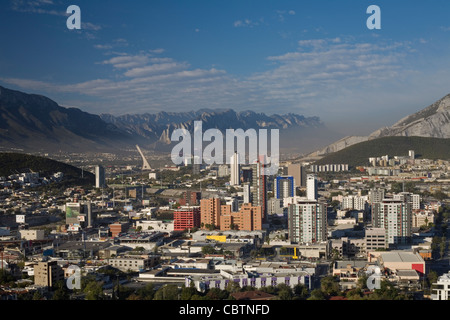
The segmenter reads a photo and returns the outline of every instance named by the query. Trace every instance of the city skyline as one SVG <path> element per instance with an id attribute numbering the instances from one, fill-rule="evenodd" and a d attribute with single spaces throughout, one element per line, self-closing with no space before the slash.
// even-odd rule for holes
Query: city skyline
<path id="1" fill-rule="evenodd" d="M 446 55 L 450 49 L 447 41 L 450 29 L 445 14 L 450 5 L 444 1 L 434 1 L 432 5 L 417 1 L 379 1 L 368 3 L 356 1 L 323 1 L 315 2 L 297 1 L 257 2 L 253 1 L 197 2 L 166 1 L 136 2 L 131 5 L 121 1 L 100 2 L 43 0 L 33 1 L 11 0 L 2 4 L 0 22 L 6 32 L 1 35 L 2 42 L 8 44 L 0 50 L 1 85 L 32 93 L 45 94 L 65 107 L 76 107 L 95 114 L 110 113 L 115 115 L 165 111 L 185 111 L 205 108 L 218 109 L 250 110 L 271 114 L 296 113 L 308 116 L 318 116 L 329 126 L 350 134 L 367 134 L 404 116 L 415 112 L 448 94 L 446 69 L 450 65 Z M 370 15 L 365 11 L 372 3 L 381 7 L 381 30 L 369 30 L 365 24 Z M 71 5 L 78 5 L 81 10 L 81 30 L 67 30 L 66 23 L 69 16 L 65 10 Z M 371 121 L 360 124 L 369 117 Z"/>

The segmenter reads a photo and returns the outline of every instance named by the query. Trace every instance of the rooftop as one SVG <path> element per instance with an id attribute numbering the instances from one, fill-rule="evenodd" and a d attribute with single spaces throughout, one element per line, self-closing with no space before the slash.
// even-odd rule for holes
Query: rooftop
<path id="1" fill-rule="evenodd" d="M 418 262 L 423 262 L 423 259 L 419 255 L 412 252 L 411 252 L 392 251 L 394 252 L 385 252 L 381 253 L 382 260 L 385 262 L 415 262 L 420 263 Z"/>

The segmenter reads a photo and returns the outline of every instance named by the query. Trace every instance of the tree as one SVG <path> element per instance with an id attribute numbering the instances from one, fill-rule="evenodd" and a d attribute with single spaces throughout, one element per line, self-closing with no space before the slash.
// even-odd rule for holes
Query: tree
<path id="1" fill-rule="evenodd" d="M 311 293 L 310 297 L 306 300 L 326 300 L 326 296 L 322 290 L 318 289 L 314 289 Z"/>
<path id="2" fill-rule="evenodd" d="M 86 295 L 85 299 L 88 300 L 101 300 L 104 298 L 103 295 L 103 282 L 98 282 L 94 281 L 90 281 L 83 290 Z"/>
<path id="3" fill-rule="evenodd" d="M 209 245 L 205 246 L 202 247 L 202 252 L 204 255 L 209 254 L 214 254 L 215 252 L 215 250 L 213 246 Z"/>
<path id="4" fill-rule="evenodd" d="M 440 244 L 440 252 L 441 260 L 444 256 L 446 247 L 446 243 L 447 242 L 443 241 Z"/>
<path id="5" fill-rule="evenodd" d="M 362 292 L 363 291 L 359 288 L 355 288 L 350 290 L 346 293 L 346 298 L 349 300 L 361 300 L 363 295 Z"/>
<path id="6" fill-rule="evenodd" d="M 178 300 L 179 298 L 179 290 L 177 285 L 173 285 L 169 284 L 162 287 L 156 291 L 154 298 L 154 300 Z"/>
<path id="7" fill-rule="evenodd" d="M 278 296 L 280 300 L 292 300 L 294 295 L 293 292 L 292 288 L 288 286 L 285 284 L 279 284 L 277 287 L 278 292 Z"/>
<path id="8" fill-rule="evenodd" d="M 305 300 L 308 296 L 309 292 L 307 287 L 305 285 L 301 284 L 297 284 L 296 286 L 295 284 L 293 291 L 295 296 L 294 299 Z"/>
<path id="9" fill-rule="evenodd" d="M 60 282 L 56 283 L 56 289 L 53 295 L 52 300 L 69 300 L 69 293 L 66 286 L 65 285 L 64 281 L 58 281 Z"/>
<path id="10" fill-rule="evenodd" d="M 442 201 L 447 198 L 447 197 L 446 193 L 445 193 L 441 191 L 437 191 L 433 193 L 433 197 L 438 200 L 441 201 Z"/>
<path id="11" fill-rule="evenodd" d="M 337 295 L 339 293 L 340 289 L 339 284 L 337 280 L 339 280 L 334 276 L 327 276 L 321 279 L 321 290 L 322 290 L 324 294 L 331 296 Z"/>
<path id="12" fill-rule="evenodd" d="M 205 296 L 207 299 L 208 300 L 226 300 L 229 296 L 229 292 L 226 290 L 222 290 L 218 288 L 212 288 L 210 289 L 209 289 Z"/>
<path id="13" fill-rule="evenodd" d="M 155 294 L 155 290 L 153 282 L 148 284 L 146 284 L 145 287 L 138 289 L 136 292 L 140 299 L 145 300 L 153 300 Z"/>
<path id="14" fill-rule="evenodd" d="M 182 300 L 191 300 L 194 295 L 199 295 L 199 293 L 195 287 L 194 283 L 192 281 L 189 287 L 183 286 L 181 291 L 180 298 Z"/>
<path id="15" fill-rule="evenodd" d="M 41 300 L 43 297 L 39 290 L 36 290 L 33 295 L 32 300 Z"/>
<path id="16" fill-rule="evenodd" d="M 428 283 L 428 287 L 431 287 L 431 284 L 436 283 L 438 279 L 438 275 L 436 271 L 432 270 L 430 271 L 429 272 L 427 276 Z"/>

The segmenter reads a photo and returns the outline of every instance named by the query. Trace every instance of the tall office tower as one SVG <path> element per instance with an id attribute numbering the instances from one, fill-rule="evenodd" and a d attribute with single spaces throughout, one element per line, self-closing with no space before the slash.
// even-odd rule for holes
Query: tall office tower
<path id="1" fill-rule="evenodd" d="M 260 161 L 261 159 L 256 162 L 253 166 L 252 179 L 253 177 L 252 186 L 252 206 L 259 206 L 262 208 L 263 222 L 267 217 L 267 181 L 266 176 L 263 171 L 264 169 L 264 161 Z"/>
<path id="2" fill-rule="evenodd" d="M 308 174 L 307 177 L 307 199 L 310 200 L 317 200 L 318 196 L 317 187 L 317 176 L 313 174 Z"/>
<path id="3" fill-rule="evenodd" d="M 313 243 L 327 240 L 327 208 L 325 203 L 314 200 L 301 200 L 294 204 L 290 204 L 288 208 L 288 214 L 289 236 L 291 243 Z"/>
<path id="4" fill-rule="evenodd" d="M 402 200 L 384 199 L 380 202 L 374 203 L 372 207 L 372 224 L 374 228 L 384 228 L 386 233 L 386 240 L 388 244 L 396 245 L 397 244 L 406 244 L 410 242 L 412 233 L 411 231 L 412 227 L 412 216 L 411 203 L 400 201 Z"/>
<path id="5" fill-rule="evenodd" d="M 409 150 L 409 156 L 411 160 L 414 160 L 415 158 L 415 151 L 413 150 Z"/>
<path id="6" fill-rule="evenodd" d="M 208 199 L 200 199 L 200 221 L 202 229 L 207 229 L 210 227 L 220 227 L 221 202 L 219 198 L 212 198 Z"/>
<path id="7" fill-rule="evenodd" d="M 230 166 L 231 176 L 230 185 L 234 186 L 236 185 L 240 185 L 240 167 L 239 160 L 240 162 L 239 155 L 236 151 L 233 156 L 230 159 Z"/>
<path id="8" fill-rule="evenodd" d="M 287 175 L 292 176 L 294 177 L 295 187 L 305 187 L 306 185 L 306 169 L 301 165 L 303 164 L 291 164 L 288 166 L 288 170 Z"/>
<path id="9" fill-rule="evenodd" d="M 105 169 L 101 166 L 97 165 L 95 168 L 95 174 L 96 188 L 101 188 L 105 186 Z"/>
<path id="10" fill-rule="evenodd" d="M 293 197 L 295 194 L 294 177 L 292 176 L 280 176 L 276 177 L 274 182 L 275 192 L 274 192 L 276 199 L 282 199 L 290 197 Z"/>
<path id="11" fill-rule="evenodd" d="M 243 186 L 243 203 L 251 203 L 251 190 L 250 183 L 244 183 Z"/>

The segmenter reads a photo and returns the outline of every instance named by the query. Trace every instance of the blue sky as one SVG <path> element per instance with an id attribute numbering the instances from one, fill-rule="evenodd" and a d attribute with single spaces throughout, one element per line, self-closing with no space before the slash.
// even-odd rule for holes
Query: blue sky
<path id="1" fill-rule="evenodd" d="M 278 114 L 293 113 L 320 117 L 327 125 L 347 134 L 366 134 L 383 126 L 391 125 L 402 117 L 422 109 L 450 92 L 450 23 L 448 19 L 450 2 L 443 0 L 423 1 L 399 0 L 393 1 L 335 0 L 297 1 L 239 0 L 146 1 L 54 0 L 3 0 L 0 9 L 0 85 L 27 92 L 43 94 L 68 107 L 76 107 L 95 114 L 110 113 L 115 115 L 165 111 L 186 111 L 204 108 L 228 108 Z M 82 30 L 67 30 L 67 7 L 74 4 L 81 8 Z M 381 30 L 368 30 L 366 8 L 373 3 L 381 8 Z"/>

